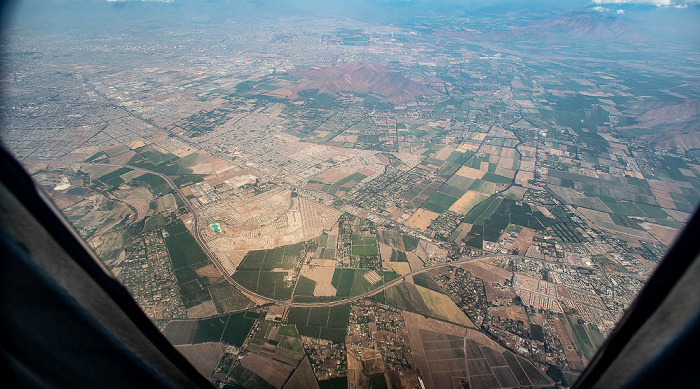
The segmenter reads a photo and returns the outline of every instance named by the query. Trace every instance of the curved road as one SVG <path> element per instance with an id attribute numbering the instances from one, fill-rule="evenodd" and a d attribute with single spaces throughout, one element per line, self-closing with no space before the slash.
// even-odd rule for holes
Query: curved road
<path id="1" fill-rule="evenodd" d="M 406 277 L 425 272 L 434 269 L 452 265 L 457 265 L 483 259 L 499 257 L 521 257 L 513 255 L 488 255 L 484 256 L 471 257 L 449 262 L 440 263 L 424 267 L 420 269 L 413 270 L 405 274 L 374 289 L 359 295 L 333 301 L 317 303 L 299 303 L 289 302 L 288 300 L 282 301 L 275 302 L 280 305 L 286 305 L 290 307 L 326 307 L 340 305 L 359 300 L 372 296 L 392 287 L 405 280 Z"/>
<path id="2" fill-rule="evenodd" d="M 165 180 L 168 184 L 177 194 L 186 205 L 193 216 L 193 224 L 194 238 L 208 258 L 220 272 L 225 280 L 246 296 L 269 303 L 291 307 L 301 307 L 305 308 L 320 307 L 328 307 L 342 305 L 369 297 L 377 294 L 405 280 L 406 277 L 434 269 L 452 265 L 457 265 L 479 260 L 491 258 L 526 258 L 522 256 L 502 254 L 481 256 L 464 258 L 459 260 L 436 264 L 413 270 L 391 281 L 381 285 L 376 288 L 362 294 L 342 299 L 325 302 L 303 303 L 286 300 L 278 300 L 264 296 L 249 290 L 238 283 L 229 275 L 217 257 L 211 251 L 201 235 L 198 224 L 198 217 L 193 206 L 180 190 L 168 176 L 158 172 L 131 165 L 121 165 L 101 163 L 89 163 L 95 165 L 114 167 L 128 167 L 136 170 L 154 174 Z M 566 264 L 559 263 L 557 264 L 567 266 Z M 527 258 L 533 260 L 538 260 L 533 258 Z"/>

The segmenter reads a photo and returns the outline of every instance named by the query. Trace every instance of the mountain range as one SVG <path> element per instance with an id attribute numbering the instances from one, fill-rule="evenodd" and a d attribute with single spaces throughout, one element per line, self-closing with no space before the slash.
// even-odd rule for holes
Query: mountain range
<path id="1" fill-rule="evenodd" d="M 418 97 L 436 95 L 438 91 L 423 83 L 405 77 L 383 65 L 360 63 L 355 64 L 346 64 L 334 66 L 299 68 L 289 71 L 290 75 L 300 78 L 302 81 L 288 88 L 297 93 L 304 90 L 317 90 L 321 93 L 336 95 L 342 92 L 349 92 L 370 93 L 383 96 L 383 101 L 394 103 L 399 103 L 410 100 L 414 100 Z"/>

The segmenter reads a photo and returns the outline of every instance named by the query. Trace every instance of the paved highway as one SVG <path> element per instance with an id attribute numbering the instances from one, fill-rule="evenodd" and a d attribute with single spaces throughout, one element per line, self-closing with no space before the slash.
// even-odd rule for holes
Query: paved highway
<path id="1" fill-rule="evenodd" d="M 275 302 L 278 304 L 292 307 L 327 307 L 341 305 L 375 295 L 385 290 L 390 288 L 403 281 L 408 277 L 434 269 L 452 265 L 457 265 L 484 259 L 495 258 L 511 257 L 522 258 L 514 255 L 487 255 L 485 256 L 469 257 L 455 261 L 440 263 L 413 270 L 391 281 L 381 285 L 374 289 L 359 295 L 345 298 L 340 300 L 318 303 L 295 303 L 287 300 Z"/>
<path id="2" fill-rule="evenodd" d="M 525 259 L 522 256 L 501 254 L 470 257 L 454 261 L 436 264 L 413 270 L 393 280 L 362 294 L 337 300 L 322 302 L 305 303 L 288 300 L 279 300 L 267 297 L 251 291 L 239 284 L 230 276 L 216 256 L 211 251 L 201 235 L 198 217 L 193 206 L 180 190 L 168 176 L 158 172 L 131 165 L 124 166 L 137 170 L 154 174 L 165 180 L 168 184 L 181 199 L 193 216 L 193 224 L 194 238 L 213 265 L 217 268 L 227 282 L 228 282 L 247 297 L 252 298 L 269 303 L 291 307 L 302 307 L 306 308 L 319 307 L 328 307 L 341 305 L 360 300 L 377 294 L 405 280 L 406 277 L 421 273 L 427 271 L 451 265 L 457 265 L 479 260 L 494 258 L 506 258 Z M 96 165 L 114 167 L 125 167 L 122 165 L 99 163 L 90 163 Z M 571 267 L 571 265 L 560 263 L 555 263 L 564 266 Z M 527 259 L 538 261 L 538 259 L 532 258 Z M 543 262 L 552 263 L 552 262 L 542 260 Z"/>

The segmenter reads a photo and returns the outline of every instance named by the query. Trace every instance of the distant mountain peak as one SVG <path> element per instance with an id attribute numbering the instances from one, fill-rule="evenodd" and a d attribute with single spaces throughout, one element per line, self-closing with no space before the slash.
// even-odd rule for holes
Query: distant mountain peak
<path id="1" fill-rule="evenodd" d="M 534 27 L 543 29 L 544 32 L 551 32 L 562 33 L 572 37 L 596 39 L 619 37 L 631 31 L 631 27 L 628 24 L 613 16 L 604 15 L 597 12 L 570 12 L 555 18 L 547 19 L 536 24 Z"/>

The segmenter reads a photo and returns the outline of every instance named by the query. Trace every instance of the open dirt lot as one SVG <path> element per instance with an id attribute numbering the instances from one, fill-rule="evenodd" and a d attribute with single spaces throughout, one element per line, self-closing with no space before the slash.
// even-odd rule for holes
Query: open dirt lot
<path id="1" fill-rule="evenodd" d="M 518 250 L 518 253 L 525 254 L 528 248 L 532 242 L 537 232 L 538 231 L 525 227 L 520 231 L 513 245 L 513 248 Z"/>
<path id="2" fill-rule="evenodd" d="M 502 268 L 495 266 L 483 261 L 474 261 L 461 266 L 464 270 L 468 271 L 477 277 L 485 281 L 502 284 L 511 279 L 512 273 Z"/>
<path id="3" fill-rule="evenodd" d="M 456 174 L 463 177 L 473 179 L 481 179 L 486 173 L 486 171 L 484 171 L 477 169 L 471 168 L 466 166 L 462 166 L 455 174 Z"/>
<path id="4" fill-rule="evenodd" d="M 487 197 L 480 193 L 470 190 L 463 195 L 454 203 L 452 205 L 449 210 L 455 212 L 465 215 L 475 206 Z"/>
<path id="5" fill-rule="evenodd" d="M 216 342 L 218 343 L 206 343 L 194 345 L 184 345 L 176 346 L 179 352 L 183 354 L 188 361 L 205 377 L 209 377 L 217 366 L 225 351 L 226 345 Z"/>
<path id="6" fill-rule="evenodd" d="M 671 246 L 680 232 L 680 230 L 651 223 L 644 222 L 639 224 L 648 232 L 663 244 L 669 247 Z"/>
<path id="7" fill-rule="evenodd" d="M 287 378 L 294 368 L 287 364 L 253 353 L 250 353 L 243 357 L 241 361 L 242 365 L 264 379 L 273 386 L 278 389 L 282 388 Z"/>
<path id="8" fill-rule="evenodd" d="M 201 277 L 205 277 L 214 278 L 221 277 L 221 275 L 217 268 L 213 265 L 211 264 L 206 266 L 205 266 L 195 269 L 195 272 Z"/>
<path id="9" fill-rule="evenodd" d="M 472 388 L 540 387 L 553 385 L 552 381 L 529 361 L 512 353 L 479 331 L 466 328 L 432 319 L 416 314 L 404 311 L 403 313 L 408 332 L 413 357 L 417 368 L 420 372 L 426 389 L 461 388 L 459 381 L 463 380 Z"/>
<path id="10" fill-rule="evenodd" d="M 188 318 L 202 318 L 216 315 L 218 313 L 214 304 L 212 300 L 209 300 L 202 303 L 191 308 L 187 309 L 187 314 Z"/>
<path id="11" fill-rule="evenodd" d="M 492 307 L 488 308 L 488 313 L 491 315 L 509 319 L 517 321 L 521 321 L 524 323 L 528 322 L 527 318 L 527 314 L 523 306 L 511 306 L 509 307 Z"/>
<path id="12" fill-rule="evenodd" d="M 413 228 L 424 230 L 430 225 L 433 220 L 439 216 L 440 214 L 420 208 L 406 221 L 406 225 Z"/>
<path id="13" fill-rule="evenodd" d="M 314 180 L 321 181 L 324 183 L 331 184 L 337 182 L 350 175 L 350 173 L 344 172 L 337 169 L 331 168 L 313 177 Z"/>
<path id="14" fill-rule="evenodd" d="M 334 266 L 314 266 L 304 265 L 301 270 L 301 275 L 313 280 L 316 284 L 313 295 L 316 296 L 335 296 L 337 290 L 331 284 L 331 282 L 335 268 Z"/>

